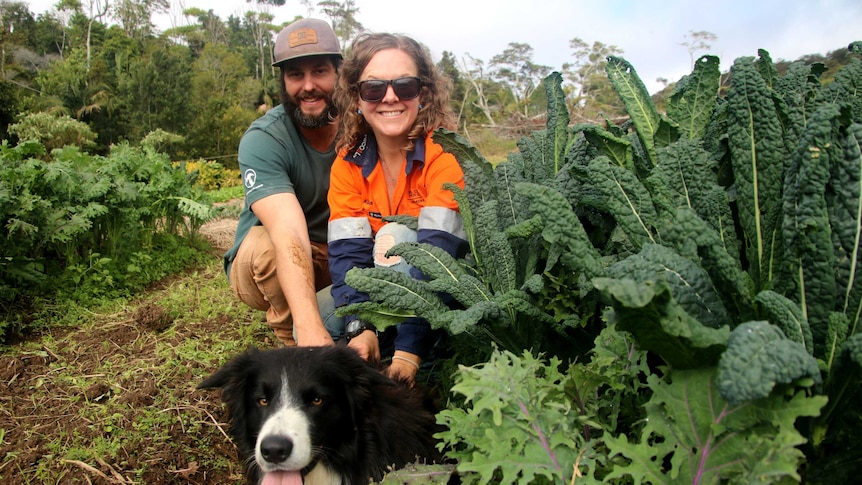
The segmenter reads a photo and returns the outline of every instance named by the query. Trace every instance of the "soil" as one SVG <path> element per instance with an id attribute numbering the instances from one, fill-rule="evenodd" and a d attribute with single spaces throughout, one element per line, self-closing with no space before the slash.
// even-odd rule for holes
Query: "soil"
<path id="1" fill-rule="evenodd" d="M 174 317 L 156 303 L 170 286 L 168 282 L 155 286 L 126 310 L 114 315 L 98 315 L 96 327 L 54 330 L 0 352 L 0 482 L 6 484 L 36 483 L 151 484 L 174 483 L 242 483 L 243 471 L 232 443 L 227 438 L 224 410 L 217 391 L 201 391 L 194 389 L 200 375 L 211 371 L 192 359 L 165 374 L 164 363 L 185 360 L 157 354 L 155 345 L 175 349 L 189 340 L 216 333 L 237 324 L 223 314 L 195 322 L 185 322 L 173 332 L 164 332 L 174 325 Z M 201 229 L 221 254 L 231 242 L 236 220 L 221 220 Z M 68 452 L 67 443 L 85 443 L 84 448 L 110 450 L 104 459 L 92 459 L 92 453 L 83 453 L 80 460 Z M 195 275 L 196 279 L 224 278 L 218 270 Z M 100 407 L 114 411 L 100 414 Z"/>

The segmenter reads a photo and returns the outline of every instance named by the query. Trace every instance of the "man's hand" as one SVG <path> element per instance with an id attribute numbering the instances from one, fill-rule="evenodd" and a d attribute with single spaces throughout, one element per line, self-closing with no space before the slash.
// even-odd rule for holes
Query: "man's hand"
<path id="1" fill-rule="evenodd" d="M 325 327 L 321 324 L 315 324 L 307 323 L 304 325 L 297 325 L 294 322 L 294 329 L 298 346 L 319 346 L 334 345 L 334 341 Z"/>
<path id="2" fill-rule="evenodd" d="M 347 346 L 357 351 L 362 358 L 370 362 L 379 362 L 380 355 L 379 341 L 375 331 L 370 330 L 366 330 L 349 341 Z"/>

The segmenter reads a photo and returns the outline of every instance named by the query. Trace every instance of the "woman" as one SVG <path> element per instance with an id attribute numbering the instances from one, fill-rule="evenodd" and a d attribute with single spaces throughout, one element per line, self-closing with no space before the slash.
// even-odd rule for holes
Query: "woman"
<path id="1" fill-rule="evenodd" d="M 449 81 L 437 71 L 426 48 L 404 35 L 376 33 L 361 36 L 354 41 L 348 58 L 344 61 L 334 96 L 335 103 L 342 115 L 337 158 L 332 167 L 328 200 L 331 212 L 328 237 L 330 270 L 333 278 L 332 294 L 336 307 L 368 300 L 367 296 L 346 285 L 344 279 L 348 270 L 355 267 L 387 266 L 406 273 L 412 269 L 399 257 L 385 258 L 386 251 L 399 242 L 414 241 L 435 244 L 456 257 L 464 256 L 467 246 L 462 221 L 452 192 L 443 188 L 444 183 L 453 183 L 463 188 L 463 173 L 454 156 L 432 141 L 431 134 L 437 128 L 455 129 L 456 118 L 449 104 Z M 430 326 L 424 319 L 412 318 L 398 325 L 389 375 L 413 381 L 421 363 L 433 344 Z M 380 350 L 376 329 L 349 315 L 345 320 L 345 338 L 366 358 L 379 358 Z M 394 215 L 410 215 L 418 218 L 418 227 L 415 231 L 402 224 L 388 223 L 383 218 Z"/>

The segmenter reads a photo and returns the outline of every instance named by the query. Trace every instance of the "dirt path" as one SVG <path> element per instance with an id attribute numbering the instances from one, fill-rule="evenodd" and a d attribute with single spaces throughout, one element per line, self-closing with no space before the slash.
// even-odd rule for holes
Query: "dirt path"
<path id="1" fill-rule="evenodd" d="M 47 483 L 150 483 L 242 483 L 243 476 L 234 448 L 225 433 L 223 411 L 216 391 L 196 391 L 196 384 L 229 357 L 253 344 L 263 348 L 273 344 L 259 314 L 237 304 L 228 288 L 217 257 L 210 264 L 167 281 L 138 298 L 106 310 L 95 310 L 75 328 L 55 329 L 33 339 L 2 350 L 0 360 L 0 484 Z M 221 250 L 232 240 L 234 220 L 215 221 L 203 230 Z"/>

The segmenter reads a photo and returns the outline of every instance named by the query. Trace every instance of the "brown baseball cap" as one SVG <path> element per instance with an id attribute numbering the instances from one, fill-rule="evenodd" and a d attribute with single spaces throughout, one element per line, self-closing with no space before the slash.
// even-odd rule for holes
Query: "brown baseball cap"
<path id="1" fill-rule="evenodd" d="M 272 65 L 276 66 L 286 61 L 307 56 L 322 55 L 332 55 L 343 58 L 338 40 L 330 25 L 325 21 L 317 19 L 306 18 L 295 21 L 284 28 L 277 36 L 274 48 Z"/>

